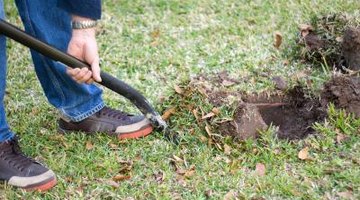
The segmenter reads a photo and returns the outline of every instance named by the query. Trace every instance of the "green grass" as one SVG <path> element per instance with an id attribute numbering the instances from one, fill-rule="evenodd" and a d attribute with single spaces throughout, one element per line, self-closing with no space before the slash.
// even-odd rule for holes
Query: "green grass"
<path id="1" fill-rule="evenodd" d="M 166 141 L 159 132 L 141 140 L 120 142 L 113 138 L 104 135 L 88 136 L 77 133 L 62 136 L 57 133 L 57 112 L 48 104 L 34 73 L 28 50 L 9 40 L 8 45 L 8 93 L 5 99 L 9 124 L 21 138 L 21 144 L 25 152 L 47 164 L 57 174 L 58 185 L 46 194 L 30 193 L 5 185 L 0 186 L 0 199 L 151 199 L 222 199 L 232 192 L 240 199 L 264 198 L 269 199 L 333 199 L 346 192 L 351 192 L 352 198 L 360 198 L 360 121 L 346 115 L 342 112 L 331 108 L 329 118 L 325 123 L 315 125 L 319 133 L 304 140 L 290 142 L 274 139 L 274 129 L 267 130 L 258 141 L 233 142 L 227 138 L 223 140 L 231 149 L 229 154 L 202 140 L 206 133 L 198 127 L 192 114 L 185 112 L 171 120 L 173 130 L 182 134 L 182 145 L 176 146 Z M 357 13 L 360 6 L 359 0 L 248 1 L 244 0 L 185 0 L 115 1 L 104 1 L 104 12 L 98 39 L 103 69 L 125 81 L 141 91 L 160 112 L 172 104 L 166 100 L 174 94 L 173 85 L 183 83 L 198 74 L 228 70 L 230 75 L 242 80 L 235 88 L 249 92 L 273 90 L 273 83 L 262 73 L 283 76 L 292 84 L 297 83 L 296 75 L 308 68 L 295 61 L 284 67 L 283 61 L 291 59 L 291 49 L 294 44 L 299 24 L 308 22 L 313 16 L 335 12 Z M 132 161 L 131 179 L 119 182 L 119 187 L 114 188 L 108 183 L 124 165 L 122 161 Z M 138 112 L 130 103 L 107 90 L 104 97 L 108 105 L 133 112 Z M 316 70 L 309 76 L 316 90 L 329 78 L 331 72 Z M 9 21 L 20 24 L 13 1 L 6 1 L 6 8 Z M 273 33 L 280 30 L 284 41 L 279 51 L 273 47 Z M 181 159 L 174 163 L 180 168 L 190 173 L 193 165 L 195 173 L 185 178 L 177 173 L 173 163 L 174 155 Z M 298 158 L 298 151 L 308 146 L 311 159 L 303 161 Z M 264 177 L 255 174 L 256 163 L 263 163 L 267 169 Z M 337 144 L 336 138 L 340 133 L 346 135 L 346 139 Z M 163 173 L 163 181 L 156 181 L 154 174 Z M 89 150 L 85 149 L 88 141 L 95 146 Z"/>

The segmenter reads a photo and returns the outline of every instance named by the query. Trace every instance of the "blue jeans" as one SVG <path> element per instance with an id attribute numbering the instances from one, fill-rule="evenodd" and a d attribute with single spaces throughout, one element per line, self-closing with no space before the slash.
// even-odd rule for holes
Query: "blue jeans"
<path id="1" fill-rule="evenodd" d="M 94 85 L 79 84 L 72 80 L 66 73 L 66 67 L 62 64 L 49 59 L 34 51 L 31 51 L 31 54 L 36 73 L 48 100 L 54 107 L 58 109 L 63 117 L 73 121 L 80 121 L 102 109 L 104 105 L 102 98 L 102 90 Z M 70 14 L 56 7 L 57 0 L 16 0 L 16 5 L 27 33 L 65 52 L 71 37 Z M 5 37 L 0 34 L 0 142 L 7 140 L 14 136 L 9 127 L 6 121 L 6 115 L 3 101 L 4 99 L 6 83 L 6 50 Z M 5 19 L 4 12 L 3 0 L 0 0 L 0 18 Z"/>

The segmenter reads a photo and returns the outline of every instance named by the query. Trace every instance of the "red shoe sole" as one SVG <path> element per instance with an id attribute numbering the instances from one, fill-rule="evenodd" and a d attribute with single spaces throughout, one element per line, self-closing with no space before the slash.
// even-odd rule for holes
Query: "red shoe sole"
<path id="1" fill-rule="evenodd" d="M 117 136 L 119 140 L 126 139 L 135 139 L 147 136 L 148 135 L 153 131 L 153 127 L 150 125 L 142 129 L 134 132 L 128 133 L 124 133 L 120 134 Z"/>
<path id="2" fill-rule="evenodd" d="M 48 190 L 55 186 L 57 183 L 57 181 L 55 177 L 54 179 L 44 184 L 37 186 L 24 189 L 27 191 L 34 191 L 43 192 Z"/>

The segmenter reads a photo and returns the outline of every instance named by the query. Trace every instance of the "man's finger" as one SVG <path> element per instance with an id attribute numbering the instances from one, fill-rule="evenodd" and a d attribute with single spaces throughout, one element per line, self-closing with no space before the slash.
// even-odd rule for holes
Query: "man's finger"
<path id="1" fill-rule="evenodd" d="M 67 71 L 67 74 L 73 77 L 79 73 L 80 71 L 80 69 L 78 68 L 67 68 L 66 73 Z"/>
<path id="2" fill-rule="evenodd" d="M 91 72 L 89 69 L 85 68 L 81 68 L 79 73 L 78 73 L 74 76 L 73 76 L 77 81 L 81 81 L 85 75 L 89 73 L 90 72 Z"/>
<path id="3" fill-rule="evenodd" d="M 88 72 L 82 77 L 81 78 L 79 81 L 81 83 L 87 82 L 90 78 L 91 80 L 92 74 L 93 73 L 89 70 L 90 71 L 86 71 Z"/>
<path id="4" fill-rule="evenodd" d="M 92 62 L 91 66 L 92 70 L 92 75 L 93 79 L 97 82 L 101 82 L 102 81 L 101 79 L 100 72 L 99 59 L 97 58 Z"/>

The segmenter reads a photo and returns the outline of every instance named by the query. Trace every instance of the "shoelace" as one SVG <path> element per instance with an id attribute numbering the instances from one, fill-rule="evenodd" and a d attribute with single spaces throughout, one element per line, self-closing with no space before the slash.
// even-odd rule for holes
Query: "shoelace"
<path id="1" fill-rule="evenodd" d="M 1 151 L 0 157 L 10 165 L 21 171 L 23 171 L 25 167 L 35 162 L 34 160 L 24 155 L 21 150 L 19 146 L 16 138 L 13 139 L 7 142 L 9 144 L 3 144 L 7 146 Z"/>
<path id="2" fill-rule="evenodd" d="M 98 112 L 100 114 L 98 115 L 103 115 L 109 117 L 119 119 L 125 119 L 129 117 L 129 114 L 113 109 L 110 108 L 105 106 L 103 109 Z"/>

